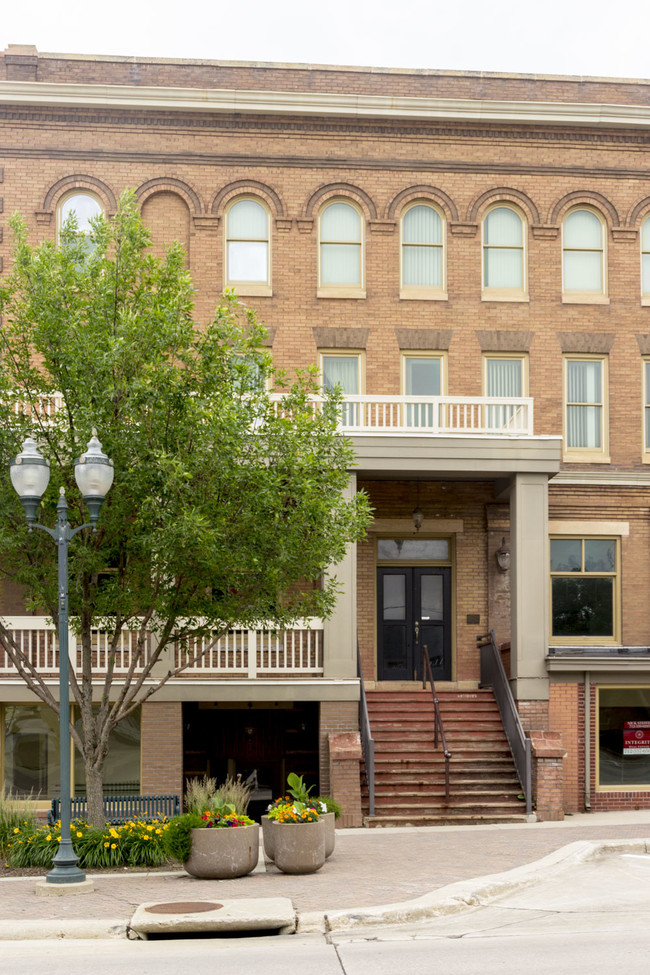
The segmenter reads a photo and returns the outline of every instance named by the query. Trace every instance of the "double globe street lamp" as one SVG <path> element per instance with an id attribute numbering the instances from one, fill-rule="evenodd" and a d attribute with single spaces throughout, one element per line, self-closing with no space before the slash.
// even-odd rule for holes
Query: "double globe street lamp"
<path id="1" fill-rule="evenodd" d="M 102 504 L 112 484 L 114 475 L 113 462 L 103 453 L 94 428 L 86 452 L 75 461 L 75 479 L 89 512 L 90 521 L 74 529 L 70 527 L 68 520 L 68 507 L 62 486 L 57 507 L 57 522 L 55 528 L 51 529 L 36 522 L 37 512 L 50 478 L 50 463 L 39 453 L 37 445 L 31 437 L 23 442 L 22 450 L 10 464 L 10 477 L 25 511 L 30 533 L 33 527 L 43 530 L 52 537 L 58 549 L 58 635 L 59 657 L 59 708 L 61 799 L 60 807 L 61 839 L 52 870 L 47 874 L 46 881 L 55 884 L 81 883 L 86 880 L 73 849 L 70 832 L 71 814 L 68 620 L 68 549 L 71 539 L 82 530 L 91 527 L 95 531 Z"/>

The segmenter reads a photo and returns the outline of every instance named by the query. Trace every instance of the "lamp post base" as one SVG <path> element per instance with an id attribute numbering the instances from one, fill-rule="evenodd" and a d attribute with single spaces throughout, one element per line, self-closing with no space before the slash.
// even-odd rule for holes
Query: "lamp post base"
<path id="1" fill-rule="evenodd" d="M 86 879 L 86 875 L 78 866 L 78 859 L 74 852 L 71 841 L 62 839 L 59 849 L 53 861 L 53 868 L 46 876 L 46 882 L 50 884 L 74 884 L 83 883 Z"/>

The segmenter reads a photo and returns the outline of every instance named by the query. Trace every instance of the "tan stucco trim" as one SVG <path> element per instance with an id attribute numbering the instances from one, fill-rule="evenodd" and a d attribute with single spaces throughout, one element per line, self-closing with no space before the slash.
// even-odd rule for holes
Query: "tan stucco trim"
<path id="1" fill-rule="evenodd" d="M 424 518 L 419 534 L 414 533 L 414 526 L 411 518 L 380 518 L 373 521 L 368 530 L 371 533 L 396 533 L 416 537 L 428 533 L 462 533 L 464 529 L 464 519 Z"/>
<path id="2" fill-rule="evenodd" d="M 294 114 L 324 116 L 371 116 L 399 118 L 459 119 L 473 121 L 608 127 L 617 126 L 650 127 L 650 106 L 554 102 L 351 94 L 343 93 L 277 91 L 60 83 L 20 81 L 0 81 L 0 102 L 52 106 L 75 106 L 148 110 Z"/>
<path id="3" fill-rule="evenodd" d="M 181 680 L 168 682 L 150 699 L 153 703 L 176 701 L 270 701 L 358 701 L 360 694 L 358 679 L 340 680 L 329 680 L 324 678 L 268 680 L 258 678 L 254 680 Z M 34 703 L 37 699 L 26 687 L 21 679 L 0 681 L 0 703 Z M 54 697 L 58 700 L 58 679 L 52 679 L 48 684 Z M 103 684 L 98 682 L 93 687 L 93 695 L 96 700 L 100 700 Z M 121 687 L 117 680 L 111 690 L 111 699 L 115 698 Z"/>
<path id="4" fill-rule="evenodd" d="M 582 521 L 578 520 L 564 521 L 549 521 L 549 534 L 580 535 L 605 535 L 628 536 L 630 532 L 629 522 L 601 521 Z"/>

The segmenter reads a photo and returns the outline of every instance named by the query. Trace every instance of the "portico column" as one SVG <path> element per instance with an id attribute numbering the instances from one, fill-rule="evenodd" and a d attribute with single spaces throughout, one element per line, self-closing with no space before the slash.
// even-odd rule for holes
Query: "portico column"
<path id="1" fill-rule="evenodd" d="M 548 650 L 549 616 L 548 533 L 548 474 L 516 473 L 510 493 L 512 562 L 511 571 L 511 673 L 513 694 L 516 700 L 548 700 L 549 684 L 545 660 Z"/>
<path id="2" fill-rule="evenodd" d="M 351 543 L 342 561 L 330 568 L 328 575 L 336 575 L 340 586 L 340 590 L 333 613 L 324 623 L 324 677 L 332 679 L 348 679 L 357 677 L 357 543 Z M 344 494 L 346 498 L 353 498 L 357 489 L 357 476 L 352 474 Z"/>

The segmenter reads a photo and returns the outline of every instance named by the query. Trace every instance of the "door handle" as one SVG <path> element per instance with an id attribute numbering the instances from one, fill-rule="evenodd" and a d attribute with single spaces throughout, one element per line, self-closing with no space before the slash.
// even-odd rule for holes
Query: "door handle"
<path id="1" fill-rule="evenodd" d="M 419 644 L 419 621 L 415 621 L 414 627 L 415 633 L 415 641 L 418 646 Z"/>

